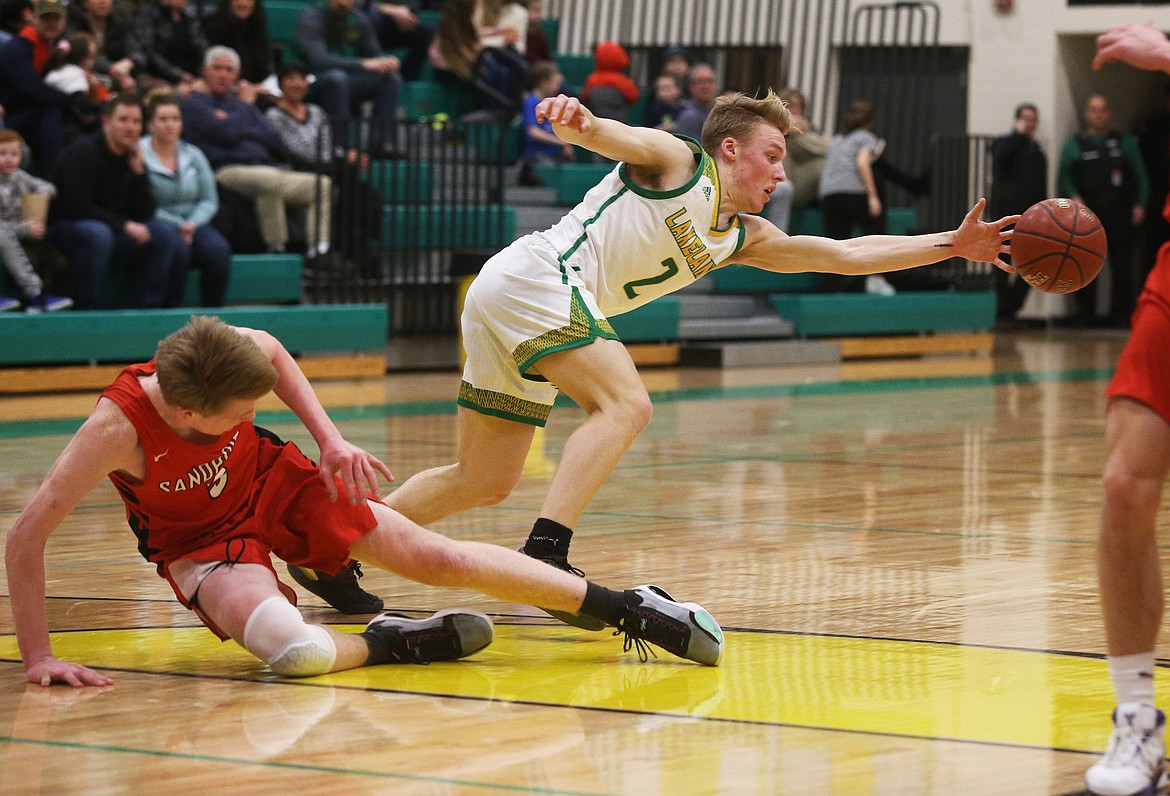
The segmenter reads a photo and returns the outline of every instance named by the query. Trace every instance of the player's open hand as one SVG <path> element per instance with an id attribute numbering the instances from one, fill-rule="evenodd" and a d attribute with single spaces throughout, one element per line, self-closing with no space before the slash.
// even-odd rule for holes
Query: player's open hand
<path id="1" fill-rule="evenodd" d="M 47 687 L 55 683 L 63 683 L 78 689 L 87 686 L 108 686 L 114 684 L 114 680 L 83 665 L 60 660 L 50 656 L 37 661 L 26 667 L 27 680 L 31 683 Z"/>
<path id="2" fill-rule="evenodd" d="M 992 222 L 984 222 L 979 218 L 986 206 L 986 199 L 980 199 L 966 215 L 955 233 L 953 246 L 955 255 L 976 262 L 988 262 L 1007 272 L 1012 272 L 1012 268 L 1001 256 L 1010 253 L 1010 231 L 1004 231 L 1019 221 L 1020 215 L 1007 216 Z"/>
<path id="3" fill-rule="evenodd" d="M 382 473 L 390 483 L 394 481 L 394 476 L 386 464 L 363 449 L 340 438 L 337 442 L 321 448 L 320 470 L 331 500 L 336 500 L 338 496 L 335 474 L 341 479 L 348 502 L 352 505 L 356 505 L 358 501 L 368 495 L 380 495 L 377 473 Z"/>
<path id="4" fill-rule="evenodd" d="M 1113 28 L 1097 38 L 1097 52 L 1092 64 L 1094 69 L 1100 69 L 1104 64 L 1117 61 L 1143 69 L 1157 71 L 1170 69 L 1170 43 L 1162 32 L 1155 27 L 1151 20 L 1144 23 L 1127 23 Z"/>
<path id="5" fill-rule="evenodd" d="M 561 94 L 555 97 L 543 99 L 537 106 L 535 110 L 536 121 L 541 124 L 546 120 L 552 124 L 554 132 L 562 138 L 564 132 L 576 133 L 583 136 L 591 132 L 597 118 L 575 98 Z"/>

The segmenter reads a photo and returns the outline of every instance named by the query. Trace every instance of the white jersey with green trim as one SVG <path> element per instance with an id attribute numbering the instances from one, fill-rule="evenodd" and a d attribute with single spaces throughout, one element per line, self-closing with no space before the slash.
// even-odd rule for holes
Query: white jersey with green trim
<path id="1" fill-rule="evenodd" d="M 636 185 L 629 176 L 625 162 L 617 165 L 558 223 L 546 231 L 533 233 L 555 248 L 564 279 L 571 268 L 596 299 L 599 309 L 607 316 L 621 314 L 687 286 L 733 256 L 743 245 L 744 229 L 737 214 L 725 229 L 717 229 L 720 198 L 719 178 L 714 161 L 693 140 L 683 137 L 695 154 L 696 169 L 688 183 L 672 191 L 653 191 Z"/>

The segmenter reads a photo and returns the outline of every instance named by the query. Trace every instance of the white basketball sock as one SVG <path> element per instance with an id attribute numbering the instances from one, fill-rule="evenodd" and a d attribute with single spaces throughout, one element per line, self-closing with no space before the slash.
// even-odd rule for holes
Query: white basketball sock
<path id="1" fill-rule="evenodd" d="M 1118 704 L 1129 702 L 1136 702 L 1154 705 L 1154 651 L 1118 656 L 1107 656 L 1111 677 Z"/>

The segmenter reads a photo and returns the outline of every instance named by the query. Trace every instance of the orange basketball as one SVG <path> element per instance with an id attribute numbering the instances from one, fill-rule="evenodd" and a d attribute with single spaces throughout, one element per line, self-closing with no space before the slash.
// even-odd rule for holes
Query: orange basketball
<path id="1" fill-rule="evenodd" d="M 1107 251 L 1106 235 L 1100 221 L 1093 212 L 1076 199 L 1054 198 L 1036 203 L 1023 214 L 1012 231 L 1010 246 L 1012 263 L 1020 277 L 1033 287 L 1044 292 L 1062 294 L 1078 290 L 1093 280 L 1100 271 Z"/>

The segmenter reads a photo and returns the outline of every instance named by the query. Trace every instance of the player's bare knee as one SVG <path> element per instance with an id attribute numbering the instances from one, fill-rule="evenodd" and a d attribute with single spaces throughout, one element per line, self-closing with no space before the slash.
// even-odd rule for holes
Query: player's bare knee
<path id="1" fill-rule="evenodd" d="M 1105 508 L 1108 512 L 1117 516 L 1131 516 L 1135 514 L 1156 511 L 1161 497 L 1161 482 L 1154 479 L 1145 479 L 1131 470 L 1122 466 L 1115 466 L 1111 463 L 1106 469 L 1103 480 Z"/>
<path id="2" fill-rule="evenodd" d="M 322 627 L 305 623 L 299 611 L 283 597 L 273 596 L 261 602 L 252 613 L 244 628 L 242 644 L 249 652 L 267 663 L 275 674 L 290 677 L 300 677 L 318 675 L 331 671 L 336 659 L 336 645 L 328 632 Z"/>
<path id="3" fill-rule="evenodd" d="M 506 469 L 488 468 L 475 473 L 467 472 L 466 476 L 462 479 L 464 483 L 463 494 L 471 496 L 476 506 L 489 506 L 498 504 L 507 498 L 512 492 L 520 478 L 521 472 L 512 473 Z"/>
<path id="4" fill-rule="evenodd" d="M 456 542 L 435 550 L 428 558 L 428 566 L 424 581 L 429 585 L 451 587 L 459 587 L 468 585 L 474 568 L 472 557 L 463 543 Z"/>
<path id="5" fill-rule="evenodd" d="M 649 397 L 645 392 L 624 397 L 617 408 L 617 412 L 621 422 L 628 430 L 632 436 L 638 436 L 649 424 L 653 415 L 653 406 Z"/>

